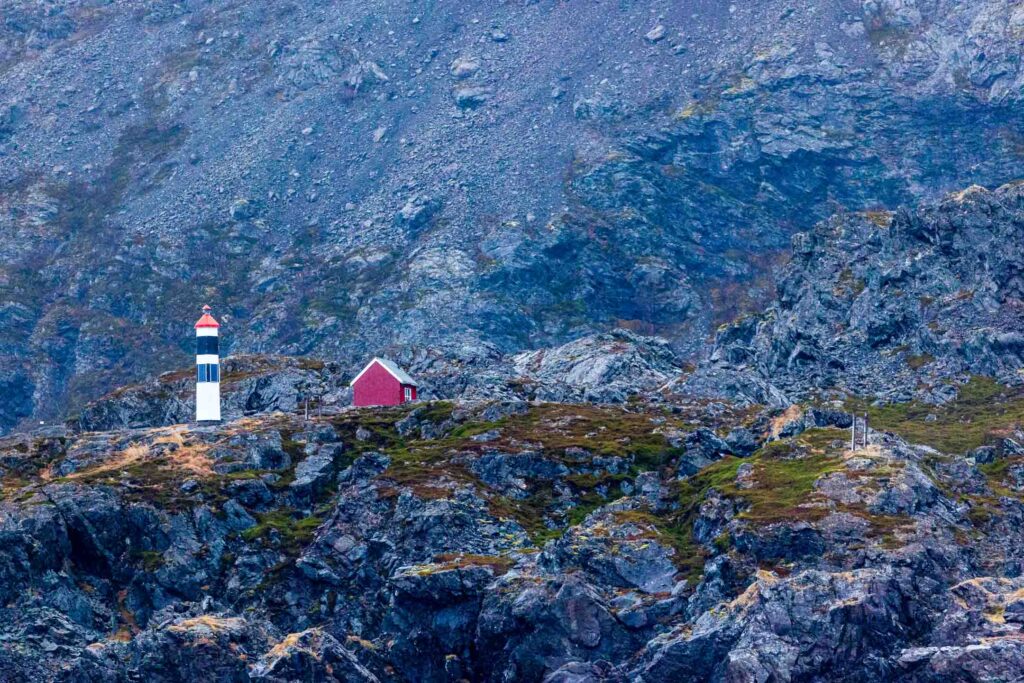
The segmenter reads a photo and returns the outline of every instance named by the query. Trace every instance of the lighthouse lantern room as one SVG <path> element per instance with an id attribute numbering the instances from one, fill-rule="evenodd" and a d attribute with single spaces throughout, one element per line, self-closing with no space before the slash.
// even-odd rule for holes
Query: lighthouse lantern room
<path id="1" fill-rule="evenodd" d="M 201 422 L 206 421 L 220 421 L 221 417 L 219 388 L 220 380 L 219 357 L 219 324 L 210 313 L 210 306 L 204 305 L 202 315 L 195 325 L 197 344 L 196 358 L 197 370 L 196 397 L 196 420 Z"/>

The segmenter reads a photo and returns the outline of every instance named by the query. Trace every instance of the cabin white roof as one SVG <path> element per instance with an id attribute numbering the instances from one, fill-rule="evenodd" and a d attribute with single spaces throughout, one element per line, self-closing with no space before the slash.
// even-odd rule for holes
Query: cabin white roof
<path id="1" fill-rule="evenodd" d="M 354 385 L 366 371 L 376 363 L 380 364 L 387 371 L 402 385 L 418 386 L 416 381 L 396 364 L 392 360 L 376 357 L 374 357 L 355 377 L 350 383 L 350 387 Z"/>

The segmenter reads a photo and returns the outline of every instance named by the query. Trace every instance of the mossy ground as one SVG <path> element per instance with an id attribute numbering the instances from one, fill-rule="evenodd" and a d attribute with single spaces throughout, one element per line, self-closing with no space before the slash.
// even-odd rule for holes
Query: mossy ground
<path id="1" fill-rule="evenodd" d="M 242 532 L 240 537 L 249 542 L 259 541 L 269 546 L 274 547 L 289 555 L 298 555 L 305 546 L 312 540 L 316 530 L 322 523 L 322 519 L 314 515 L 307 515 L 291 509 L 283 508 L 258 515 L 258 524 Z"/>
<path id="2" fill-rule="evenodd" d="M 598 507 L 622 496 L 621 483 L 639 472 L 663 467 L 682 451 L 671 444 L 666 432 L 691 428 L 690 418 L 656 409 L 585 405 L 535 404 L 527 412 L 492 421 L 466 421 L 452 426 L 443 437 L 422 440 L 416 432 L 401 437 L 394 425 L 411 411 L 408 407 L 369 410 L 345 414 L 333 423 L 340 432 L 352 435 L 357 451 L 379 450 L 391 459 L 390 467 L 379 478 L 392 488 L 385 488 L 385 495 L 396 495 L 403 486 L 422 498 L 450 497 L 453 486 L 470 485 L 485 495 L 493 515 L 516 520 L 538 544 L 557 536 Z M 522 499 L 510 498 L 490 489 L 474 475 L 467 463 L 485 452 L 519 453 L 525 451 L 537 452 L 549 460 L 564 464 L 572 473 L 563 482 L 572 489 L 574 505 L 565 510 L 550 482 L 529 482 L 529 495 Z M 443 424 L 452 416 L 453 404 L 439 402 L 416 407 L 418 421 Z M 591 467 L 593 457 L 621 457 L 628 463 L 629 475 L 578 470 Z M 499 438 L 480 443 L 472 437 L 497 429 Z M 360 427 L 365 437 L 361 442 L 353 438 Z"/>
<path id="3" fill-rule="evenodd" d="M 839 506 L 829 505 L 815 487 L 816 482 L 829 474 L 843 470 L 843 454 L 846 432 L 837 428 L 810 429 L 797 437 L 769 443 L 748 458 L 725 457 L 692 476 L 675 484 L 677 508 L 666 514 L 638 511 L 616 512 L 618 521 L 637 523 L 648 527 L 657 538 L 675 549 L 675 561 L 681 572 L 694 582 L 699 576 L 710 551 L 694 539 L 693 530 L 700 508 L 712 490 L 736 502 L 739 510 L 737 518 L 757 528 L 780 523 L 817 521 Z M 872 535 L 881 537 L 908 522 L 908 518 L 869 514 L 864 507 L 842 506 L 843 510 L 864 518 L 870 523 Z M 732 541 L 728 534 L 722 534 L 711 544 L 720 552 L 727 551 Z M 739 483 L 740 466 L 750 466 L 750 473 Z M 876 476 L 883 476 L 887 473 L 880 470 Z"/>
<path id="4" fill-rule="evenodd" d="M 231 496 L 230 487 L 237 481 L 262 478 L 273 491 L 285 492 L 295 477 L 295 465 L 304 458 L 306 442 L 296 435 L 310 424 L 288 416 L 272 415 L 257 419 L 247 418 L 227 425 L 213 437 L 202 432 L 192 432 L 182 425 L 131 433 L 128 439 L 111 439 L 108 455 L 65 476 L 52 476 L 55 466 L 67 453 L 51 459 L 46 468 L 37 468 L 28 476 L 8 480 L 12 487 L 0 491 L 0 499 L 32 500 L 43 486 L 74 485 L 109 487 L 116 489 L 122 499 L 130 503 L 147 504 L 170 513 L 186 512 L 200 506 L 212 508 L 217 515 Z M 236 460 L 229 453 L 237 448 L 232 441 L 241 435 L 253 433 L 280 434 L 283 451 L 291 457 L 291 465 L 278 469 L 231 469 Z M 351 463 L 351 457 L 345 452 L 336 464 L 339 469 Z M 313 505 L 330 492 L 322 491 Z"/>
<path id="5" fill-rule="evenodd" d="M 897 434 L 909 442 L 927 445 L 940 452 L 926 460 L 925 465 L 932 469 L 936 465 L 961 456 L 981 446 L 992 444 L 998 445 L 1001 438 L 1014 437 L 1024 424 L 1024 387 L 1009 387 L 1001 385 L 988 377 L 974 376 L 967 382 L 957 386 L 958 397 L 946 405 L 938 406 L 915 402 L 873 406 L 861 398 L 848 401 L 849 407 L 859 413 L 868 413 L 871 428 Z M 966 517 L 975 527 L 984 528 L 992 521 L 1006 516 L 999 498 L 1009 498 L 1024 501 L 1024 492 L 1013 475 L 1016 467 L 1024 468 L 1024 457 L 999 452 L 992 462 L 978 464 L 978 470 L 985 476 L 990 493 L 981 494 L 964 490 L 930 472 L 931 478 L 946 496 L 969 506 Z"/>
<path id="6" fill-rule="evenodd" d="M 745 421 L 750 415 L 736 412 L 712 419 L 698 406 L 689 412 L 642 404 L 623 406 L 531 404 L 526 411 L 489 422 L 458 415 L 452 402 L 432 402 L 408 406 L 358 410 L 304 422 L 293 416 L 264 416 L 232 423 L 202 448 L 231 449 L 235 439 L 257 432 L 277 432 L 293 466 L 280 470 L 190 471 L 177 466 L 179 452 L 200 447 L 200 435 L 183 432 L 173 437 L 155 435 L 151 441 L 161 448 L 115 467 L 99 466 L 76 473 L 72 479 L 79 484 L 115 486 L 129 500 L 149 503 L 172 512 L 203 505 L 219 508 L 227 500 L 230 485 L 241 480 L 261 478 L 282 495 L 294 477 L 294 464 L 305 456 L 305 432 L 330 426 L 345 446 L 343 467 L 365 452 L 377 451 L 390 458 L 390 466 L 378 477 L 379 493 L 386 498 L 407 489 L 420 498 L 450 498 L 460 487 L 470 487 L 487 502 L 492 516 L 518 521 L 537 547 L 583 521 L 591 512 L 625 495 L 629 483 L 642 471 L 658 470 L 671 482 L 674 464 L 683 451 L 681 437 L 698 425 L 719 429 Z M 819 478 L 842 469 L 847 432 L 839 429 L 814 429 L 790 439 L 770 443 L 748 458 L 724 457 L 689 478 L 673 483 L 676 506 L 667 512 L 634 511 L 617 513 L 623 521 L 635 522 L 675 549 L 680 570 L 693 578 L 699 574 L 709 551 L 727 552 L 733 540 L 726 534 L 714 540 L 714 549 L 704 548 L 693 539 L 693 524 L 710 490 L 737 501 L 739 520 L 755 526 L 797 521 L 816 521 L 829 512 L 828 504 L 814 487 Z M 258 524 L 238 535 L 246 542 L 263 544 L 293 558 L 311 540 L 325 513 L 314 504 L 299 510 L 283 497 L 278 509 L 257 513 Z M 473 471 L 472 461 L 486 453 L 516 453 L 531 452 L 565 466 L 569 474 L 556 480 L 527 481 L 523 497 L 511 497 L 481 481 Z M 947 424 L 997 393 L 989 385 L 973 385 L 943 417 Z M 867 518 L 877 533 L 888 533 L 906 520 L 869 516 L 865 510 L 846 510 Z M 906 406 L 872 421 L 877 429 L 886 417 L 900 425 L 913 423 L 918 413 Z M 396 425 L 415 411 L 418 424 L 403 435 Z M 617 474 L 594 462 L 599 458 L 621 458 Z M 422 438 L 419 425 L 429 424 L 438 438 Z M 989 432 L 1000 421 L 978 418 Z M 741 484 L 736 478 L 745 463 L 751 468 Z M 473 438 L 490 431 L 486 441 Z M 156 568 L 155 558 L 141 560 Z"/>
<path id="7" fill-rule="evenodd" d="M 878 406 L 871 405 L 865 399 L 850 399 L 847 407 L 859 414 L 867 413 L 871 429 L 893 432 L 912 443 L 924 444 L 946 454 L 961 454 L 983 445 L 1001 436 L 1007 435 L 1024 423 L 1024 388 L 1011 388 L 1000 385 L 990 378 L 975 375 L 968 383 L 958 386 L 958 397 L 944 406 L 935 406 L 916 401 Z"/>

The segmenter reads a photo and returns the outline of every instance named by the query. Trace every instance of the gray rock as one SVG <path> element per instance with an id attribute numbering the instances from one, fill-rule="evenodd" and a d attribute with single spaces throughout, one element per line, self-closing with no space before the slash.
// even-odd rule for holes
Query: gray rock
<path id="1" fill-rule="evenodd" d="M 667 30 L 664 25 L 659 24 L 645 34 L 645 39 L 651 43 L 655 43 L 663 39 L 667 35 Z"/>
<path id="2" fill-rule="evenodd" d="M 915 397 L 934 404 L 945 404 L 955 396 L 955 386 L 967 373 L 988 375 L 1010 384 L 1019 384 L 1023 359 L 1017 349 L 1015 332 L 1020 323 L 1005 297 L 967 296 L 966 292 L 1000 292 L 1016 281 L 1013 252 L 996 245 L 1016 244 L 1022 186 L 1012 183 L 993 192 L 975 186 L 912 212 L 864 216 L 847 223 L 836 218 L 794 238 L 795 258 L 780 281 L 780 301 L 762 318 L 750 318 L 720 332 L 708 366 L 686 381 L 702 392 L 740 396 L 734 377 L 741 374 L 750 383 L 769 381 L 787 395 L 800 396 L 824 386 L 836 386 L 857 394 L 874 394 L 884 402 L 905 401 Z M 976 266 L 965 254 L 974 252 L 981 245 L 989 245 L 996 257 L 984 266 Z M 825 422 L 842 427 L 842 421 L 829 418 Z"/>
<path id="3" fill-rule="evenodd" d="M 731 452 L 741 456 L 748 456 L 753 454 L 759 447 L 759 443 L 755 435 L 749 430 L 745 428 L 738 428 L 730 431 L 725 438 L 726 444 Z"/>
<path id="4" fill-rule="evenodd" d="M 597 402 L 620 402 L 639 392 L 654 392 L 680 373 L 680 363 L 668 345 L 663 340 L 641 337 L 625 331 L 616 332 L 583 338 L 560 347 L 518 354 L 511 359 L 512 369 L 516 377 L 530 380 L 533 397 L 545 400 L 583 400 Z"/>
<path id="5" fill-rule="evenodd" d="M 686 436 L 684 444 L 685 450 L 683 455 L 677 460 L 676 465 L 680 477 L 689 477 L 716 460 L 726 455 L 733 454 L 729 444 L 711 431 L 706 429 L 698 429 Z"/>
<path id="6" fill-rule="evenodd" d="M 345 683 L 379 683 L 380 679 L 359 662 L 357 657 L 329 634 L 320 629 L 314 628 L 288 636 L 253 665 L 252 680 L 276 683 L 326 675 Z"/>
<path id="7" fill-rule="evenodd" d="M 294 479 L 288 486 L 298 491 L 315 492 L 325 487 L 333 477 L 335 469 L 335 461 L 341 450 L 337 445 L 323 446 L 315 453 L 306 457 L 298 463 L 295 469 Z"/>
<path id="8" fill-rule="evenodd" d="M 243 221 L 255 218 L 261 214 L 262 208 L 258 202 L 244 198 L 239 198 L 232 202 L 229 208 L 229 213 L 232 219 L 238 221 Z"/>
<path id="9" fill-rule="evenodd" d="M 402 226 L 414 234 L 426 227 L 440 210 L 442 206 L 440 201 L 432 198 L 416 195 L 408 199 L 396 216 L 396 223 Z"/>
<path id="10" fill-rule="evenodd" d="M 493 89 L 488 86 L 474 85 L 458 86 L 453 92 L 454 99 L 457 106 L 462 109 L 474 109 L 484 104 L 491 99 L 494 93 Z"/>
<path id="11" fill-rule="evenodd" d="M 611 663 L 601 661 L 596 663 L 586 662 L 571 662 L 562 666 L 557 670 L 549 674 L 543 679 L 543 683 L 623 683 L 627 680 L 622 673 Z"/>

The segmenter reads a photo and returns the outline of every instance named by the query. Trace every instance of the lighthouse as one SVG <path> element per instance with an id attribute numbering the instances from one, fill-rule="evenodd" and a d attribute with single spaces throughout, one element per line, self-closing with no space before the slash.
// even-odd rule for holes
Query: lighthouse
<path id="1" fill-rule="evenodd" d="M 204 304 L 202 315 L 195 325 L 197 345 L 196 358 L 197 373 L 196 392 L 196 420 L 200 422 L 207 421 L 221 421 L 219 384 L 220 380 L 219 357 L 219 324 L 210 313 L 211 307 Z"/>

